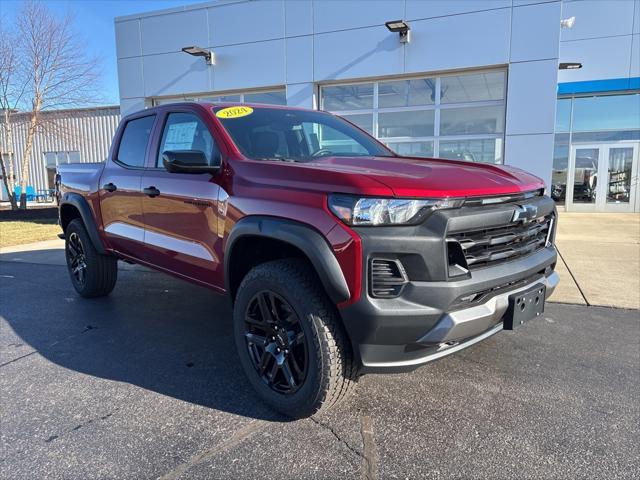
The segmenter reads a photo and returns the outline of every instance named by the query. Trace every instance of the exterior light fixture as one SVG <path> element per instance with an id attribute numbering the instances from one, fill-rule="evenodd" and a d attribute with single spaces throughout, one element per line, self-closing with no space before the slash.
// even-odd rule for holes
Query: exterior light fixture
<path id="1" fill-rule="evenodd" d="M 575 62 L 568 62 L 564 63 L 560 63 L 559 65 L 559 69 L 562 70 L 581 69 L 583 65 L 581 64 L 583 63 Z"/>
<path id="2" fill-rule="evenodd" d="M 389 21 L 385 23 L 385 25 L 389 31 L 399 33 L 400 41 L 402 43 L 408 43 L 410 40 L 410 26 L 406 21 L 402 20 L 396 20 L 394 21 Z"/>
<path id="3" fill-rule="evenodd" d="M 562 19 L 560 23 L 561 28 L 572 29 L 575 23 L 576 18 L 577 17 L 573 16 L 565 19 Z"/>
<path id="4" fill-rule="evenodd" d="M 212 51 L 204 49 L 200 47 L 196 46 L 190 46 L 180 49 L 184 52 L 190 55 L 194 56 L 198 56 L 205 57 L 207 65 L 215 65 L 215 55 Z"/>

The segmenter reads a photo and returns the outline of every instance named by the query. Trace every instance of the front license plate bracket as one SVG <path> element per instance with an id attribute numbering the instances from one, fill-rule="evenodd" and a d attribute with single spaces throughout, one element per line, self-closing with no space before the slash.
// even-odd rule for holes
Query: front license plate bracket
<path id="1" fill-rule="evenodd" d="M 544 311 L 546 292 L 546 286 L 542 285 L 537 285 L 527 290 L 510 296 L 508 309 L 503 319 L 503 328 L 506 330 L 512 330 L 535 318 L 539 317 Z"/>

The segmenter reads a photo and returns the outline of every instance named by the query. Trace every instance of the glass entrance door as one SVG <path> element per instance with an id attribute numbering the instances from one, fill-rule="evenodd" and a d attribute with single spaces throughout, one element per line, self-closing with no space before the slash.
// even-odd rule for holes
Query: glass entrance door
<path id="1" fill-rule="evenodd" d="M 566 190 L 566 202 L 567 210 L 574 211 L 607 211 L 628 212 L 639 211 L 638 200 L 638 170 L 640 142 L 626 143 L 586 145 L 572 145 L 569 162 L 568 175 Z"/>

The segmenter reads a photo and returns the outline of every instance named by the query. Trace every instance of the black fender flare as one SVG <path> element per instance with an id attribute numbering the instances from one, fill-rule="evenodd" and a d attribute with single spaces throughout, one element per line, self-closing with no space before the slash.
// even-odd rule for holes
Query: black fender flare
<path id="1" fill-rule="evenodd" d="M 109 253 L 105 249 L 99 235 L 92 211 L 84 197 L 77 193 L 71 192 L 67 192 L 63 194 L 60 203 L 59 210 L 60 220 L 63 206 L 68 205 L 75 207 L 78 211 L 93 245 L 98 252 L 99 253 L 104 255 Z"/>
<path id="2" fill-rule="evenodd" d="M 238 221 L 233 228 L 226 243 L 225 254 L 225 279 L 227 290 L 231 294 L 230 277 L 230 261 L 235 243 L 240 239 L 247 236 L 268 238 L 285 242 L 297 248 L 306 255 L 316 272 L 330 299 L 337 304 L 348 300 L 351 296 L 348 285 L 341 268 L 329 244 L 322 234 L 311 226 L 300 222 L 275 217 L 261 216 L 247 216 Z"/>

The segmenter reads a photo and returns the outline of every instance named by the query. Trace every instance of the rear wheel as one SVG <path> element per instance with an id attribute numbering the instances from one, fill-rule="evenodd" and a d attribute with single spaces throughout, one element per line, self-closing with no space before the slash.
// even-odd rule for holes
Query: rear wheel
<path id="1" fill-rule="evenodd" d="M 117 278 L 117 259 L 112 256 L 99 254 L 95 248 L 81 220 L 75 219 L 69 223 L 65 232 L 65 250 L 67 265 L 71 281 L 75 289 L 81 296 L 89 298 L 108 295 L 114 289 Z"/>
<path id="2" fill-rule="evenodd" d="M 236 343 L 243 368 L 250 382 L 264 401 L 276 410 L 294 418 L 305 417 L 330 407 L 345 397 L 355 382 L 357 372 L 353 360 L 350 346 L 335 309 L 305 262 L 295 259 L 288 259 L 270 262 L 257 266 L 248 273 L 239 287 L 234 312 L 234 324 Z"/>

